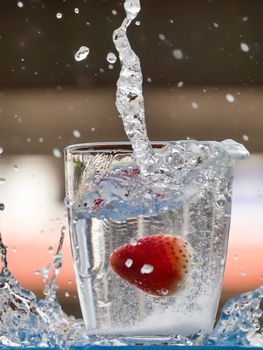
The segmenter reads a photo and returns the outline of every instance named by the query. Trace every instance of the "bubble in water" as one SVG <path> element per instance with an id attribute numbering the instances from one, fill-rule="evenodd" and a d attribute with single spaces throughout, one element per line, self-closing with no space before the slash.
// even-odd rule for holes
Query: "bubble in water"
<path id="1" fill-rule="evenodd" d="M 242 21 L 245 22 L 249 21 L 248 20 L 248 18 L 249 17 L 246 16 L 242 17 Z"/>
<path id="2" fill-rule="evenodd" d="M 14 165 L 14 170 L 16 171 L 20 170 L 19 169 L 17 165 Z"/>
<path id="3" fill-rule="evenodd" d="M 63 17 L 63 14 L 60 12 L 59 11 L 56 15 L 57 18 L 60 19 Z"/>
<path id="4" fill-rule="evenodd" d="M 242 137 L 244 141 L 249 141 L 249 136 L 245 134 L 242 136 Z"/>
<path id="5" fill-rule="evenodd" d="M 65 292 L 64 294 L 66 298 L 70 297 L 70 293 L 66 291 Z"/>
<path id="6" fill-rule="evenodd" d="M 0 155 L 2 155 L 4 151 L 4 150 L 1 146 L 0 148 Z"/>
<path id="7" fill-rule="evenodd" d="M 173 53 L 174 59 L 175 57 L 178 61 L 179 60 L 183 59 L 184 56 L 182 50 L 180 49 L 175 49 L 174 51 L 173 49 Z"/>
<path id="8" fill-rule="evenodd" d="M 129 268 L 133 265 L 133 260 L 131 259 L 127 259 L 125 262 L 125 266 Z"/>
<path id="9" fill-rule="evenodd" d="M 62 156 L 62 153 L 61 152 L 58 148 L 54 148 L 52 151 L 54 157 L 59 158 L 63 157 Z"/>
<path id="10" fill-rule="evenodd" d="M 246 43 L 242 42 L 240 45 L 241 50 L 244 52 L 249 52 L 250 48 L 249 47 Z"/>
<path id="11" fill-rule="evenodd" d="M 113 9 L 112 12 L 113 15 L 117 15 L 117 11 Z"/>
<path id="12" fill-rule="evenodd" d="M 245 271 L 241 271 L 240 273 L 241 277 L 246 277 L 247 275 L 247 273 Z"/>
<path id="13" fill-rule="evenodd" d="M 154 268 L 152 265 L 148 264 L 144 264 L 140 271 L 142 274 L 149 274 L 153 272 Z"/>
<path id="14" fill-rule="evenodd" d="M 213 25 L 216 29 L 217 28 L 219 27 L 219 24 L 216 22 L 214 22 Z"/>
<path id="15" fill-rule="evenodd" d="M 73 130 L 73 136 L 77 138 L 80 138 L 81 136 L 81 134 L 79 130 Z"/>
<path id="16" fill-rule="evenodd" d="M 74 12 L 75 14 L 79 14 L 79 9 L 78 8 L 74 8 Z"/>
<path id="17" fill-rule="evenodd" d="M 48 247 L 48 252 L 51 253 L 54 251 L 54 248 L 51 246 Z"/>
<path id="18" fill-rule="evenodd" d="M 177 85 L 179 88 L 183 86 L 185 84 L 181 81 L 177 83 Z"/>
<path id="19" fill-rule="evenodd" d="M 5 208 L 5 205 L 2 203 L 0 203 L 0 209 L 2 212 Z"/>
<path id="20" fill-rule="evenodd" d="M 12 247 L 12 250 L 15 254 L 17 251 L 16 247 Z"/>
<path id="21" fill-rule="evenodd" d="M 92 127 L 91 130 L 91 132 L 94 132 L 95 131 L 95 127 Z"/>
<path id="22" fill-rule="evenodd" d="M 2 177 L 0 177 L 0 185 L 5 183 L 6 182 L 6 178 Z"/>
<path id="23" fill-rule="evenodd" d="M 196 102 L 192 102 L 192 108 L 194 109 L 198 109 L 198 104 Z"/>
<path id="24" fill-rule="evenodd" d="M 227 101 L 231 103 L 233 103 L 235 101 L 235 97 L 231 94 L 228 94 L 225 96 Z"/>
<path id="25" fill-rule="evenodd" d="M 19 8 L 23 8 L 24 5 L 22 1 L 19 1 L 18 0 L 17 5 Z"/>
<path id="26" fill-rule="evenodd" d="M 44 139 L 43 137 L 40 137 L 38 141 L 40 142 L 38 143 L 43 143 Z"/>
<path id="27" fill-rule="evenodd" d="M 73 206 L 75 202 L 71 198 L 67 197 L 65 197 L 64 202 L 65 205 L 69 208 Z"/>
<path id="28" fill-rule="evenodd" d="M 140 26 L 141 22 L 137 20 L 135 23 L 136 26 Z"/>
<path id="29" fill-rule="evenodd" d="M 116 55 L 112 52 L 109 52 L 107 55 L 107 61 L 111 64 L 112 64 L 116 63 L 117 59 Z"/>
<path id="30" fill-rule="evenodd" d="M 81 46 L 77 52 L 75 53 L 74 57 L 76 61 L 81 61 L 85 59 L 86 59 L 90 52 L 90 49 L 89 48 L 85 46 Z"/>
<path id="31" fill-rule="evenodd" d="M 234 260 L 238 260 L 239 258 L 239 257 L 236 253 L 234 256 Z"/>
<path id="32" fill-rule="evenodd" d="M 166 295 L 168 295 L 169 291 L 167 289 L 163 288 L 161 290 L 161 294 L 165 296 Z"/>

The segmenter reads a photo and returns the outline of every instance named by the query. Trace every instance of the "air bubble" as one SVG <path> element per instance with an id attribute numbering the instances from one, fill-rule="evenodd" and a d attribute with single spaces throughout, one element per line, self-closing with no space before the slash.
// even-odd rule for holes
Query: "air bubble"
<path id="1" fill-rule="evenodd" d="M 248 140 L 249 142 L 249 136 L 245 134 L 242 136 L 242 139 L 247 142 Z"/>
<path id="2" fill-rule="evenodd" d="M 113 9 L 112 12 L 112 13 L 114 16 L 117 15 L 117 11 Z"/>
<path id="3" fill-rule="evenodd" d="M 74 200 L 70 199 L 72 198 L 66 197 L 65 196 L 64 203 L 67 207 L 67 208 L 71 208 L 74 204 L 75 203 Z"/>
<path id="4" fill-rule="evenodd" d="M 64 294 L 66 298 L 70 297 L 70 293 L 66 291 L 65 292 Z"/>
<path id="5" fill-rule="evenodd" d="M 142 274 L 149 274 L 153 272 L 154 271 L 154 267 L 152 265 L 148 264 L 144 264 L 140 271 Z"/>
<path id="6" fill-rule="evenodd" d="M 117 59 L 116 55 L 112 52 L 109 52 L 107 55 L 107 61 L 111 64 L 112 64 L 116 63 Z"/>
<path id="7" fill-rule="evenodd" d="M 161 290 L 161 294 L 164 295 L 168 295 L 169 292 L 168 289 L 162 288 Z"/>
<path id="8" fill-rule="evenodd" d="M 78 8 L 74 8 L 74 12 L 75 14 L 79 14 L 79 9 Z"/>
<path id="9" fill-rule="evenodd" d="M 2 212 L 5 208 L 5 205 L 2 203 L 0 203 L 0 209 Z"/>
<path id="10" fill-rule="evenodd" d="M 130 268 L 133 264 L 133 260 L 131 259 L 127 259 L 125 262 L 125 266 L 128 268 Z"/>
<path id="11" fill-rule="evenodd" d="M 14 165 L 14 170 L 16 171 L 20 170 L 19 169 L 17 165 Z"/>
<path id="12" fill-rule="evenodd" d="M 164 34 L 160 33 L 158 36 L 161 41 L 167 40 L 166 39 L 166 38 Z"/>
<path id="13" fill-rule="evenodd" d="M 48 250 L 49 253 L 53 253 L 54 249 L 51 245 L 50 247 L 49 245 Z"/>
<path id="14" fill-rule="evenodd" d="M 90 52 L 90 49 L 89 48 L 85 46 L 81 46 L 77 52 L 75 53 L 74 57 L 76 61 L 81 61 L 85 59 L 86 59 Z"/>
<path id="15" fill-rule="evenodd" d="M 59 12 L 56 14 L 56 18 L 61 19 L 63 16 L 63 14 Z"/>
<path id="16" fill-rule="evenodd" d="M 4 151 L 4 150 L 1 146 L 0 148 L 0 155 L 2 155 Z"/>
<path id="17" fill-rule="evenodd" d="M 18 0 L 17 5 L 19 8 L 23 8 L 24 5 L 22 1 L 19 1 Z"/>
<path id="18" fill-rule="evenodd" d="M 181 81 L 177 83 L 177 87 L 179 87 L 179 88 L 183 86 L 185 84 Z"/>
<path id="19" fill-rule="evenodd" d="M 199 106 L 198 105 L 196 102 L 192 102 L 192 108 L 194 109 L 198 109 Z"/>
<path id="20" fill-rule="evenodd" d="M 240 273 L 241 277 L 246 277 L 247 275 L 247 273 L 245 271 L 241 271 Z"/>

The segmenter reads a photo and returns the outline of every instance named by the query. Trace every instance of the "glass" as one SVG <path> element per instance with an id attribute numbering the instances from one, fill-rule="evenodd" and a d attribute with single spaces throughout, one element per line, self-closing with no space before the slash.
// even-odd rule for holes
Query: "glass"
<path id="1" fill-rule="evenodd" d="M 201 330 L 206 333 L 212 330 L 218 306 L 226 258 L 231 212 L 233 162 L 248 157 L 248 152 L 242 146 L 228 139 L 222 143 L 214 142 L 180 141 L 178 145 L 182 152 L 174 155 L 175 166 L 178 171 L 178 183 L 176 188 L 166 185 L 160 180 L 153 182 L 142 176 L 133 158 L 130 143 L 106 143 L 86 144 L 69 146 L 65 151 L 66 193 L 71 243 L 81 309 L 86 326 L 90 335 L 135 337 L 168 336 L 179 334 L 185 336 L 192 335 Z M 161 254 L 157 260 L 159 246 L 153 242 L 160 239 L 160 235 L 171 245 L 177 238 L 178 259 L 183 257 L 184 278 L 182 282 L 177 284 L 175 292 L 170 294 L 170 287 L 156 289 L 158 295 L 153 295 L 153 286 L 145 288 L 145 283 L 151 283 L 150 276 L 158 272 L 159 264 L 165 263 Z M 147 263 L 147 255 L 142 258 L 145 251 L 137 251 L 140 260 L 147 264 L 140 267 L 141 279 L 136 277 L 132 282 L 114 271 L 112 255 L 122 246 L 125 251 L 125 271 L 133 271 L 133 258 L 128 258 L 127 252 L 134 247 L 140 250 L 146 241 L 150 244 L 148 256 L 151 256 L 151 264 Z M 154 142 L 152 146 L 162 152 L 167 142 L 158 143 Z"/>

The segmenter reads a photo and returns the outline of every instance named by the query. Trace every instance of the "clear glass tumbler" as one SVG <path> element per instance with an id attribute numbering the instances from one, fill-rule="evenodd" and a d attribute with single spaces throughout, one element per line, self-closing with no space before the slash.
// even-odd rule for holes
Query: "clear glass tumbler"
<path id="1" fill-rule="evenodd" d="M 71 243 L 81 309 L 89 335 L 136 337 L 146 337 L 179 335 L 188 336 L 200 331 L 207 333 L 212 330 L 219 301 L 226 257 L 231 211 L 233 162 L 237 159 L 244 159 L 249 155 L 244 147 L 230 140 L 220 142 L 177 141 L 164 148 L 167 143 L 152 143 L 157 152 L 164 152 L 167 147 L 177 147 L 171 160 L 175 163 L 171 183 L 162 177 L 162 170 L 156 177 L 143 177 L 134 159 L 130 143 L 102 143 L 75 145 L 65 148 L 66 193 Z"/>

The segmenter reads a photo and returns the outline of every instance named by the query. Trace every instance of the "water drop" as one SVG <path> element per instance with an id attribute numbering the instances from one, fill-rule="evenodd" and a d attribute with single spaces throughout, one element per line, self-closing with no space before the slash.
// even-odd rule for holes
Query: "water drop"
<path id="1" fill-rule="evenodd" d="M 61 19 L 63 16 L 64 15 L 60 12 L 59 11 L 56 15 L 56 18 Z"/>
<path id="2" fill-rule="evenodd" d="M 111 64 L 109 64 L 108 67 L 110 70 L 113 70 L 114 66 Z"/>
<path id="3" fill-rule="evenodd" d="M 240 273 L 241 277 L 246 277 L 247 275 L 247 273 L 245 271 L 241 271 Z"/>
<path id="4" fill-rule="evenodd" d="M 154 268 L 152 265 L 148 264 L 144 264 L 140 271 L 142 274 L 149 274 L 153 272 Z"/>
<path id="5" fill-rule="evenodd" d="M 53 253 L 54 248 L 51 246 L 48 247 L 48 252 L 51 253 Z"/>
<path id="6" fill-rule="evenodd" d="M 179 88 L 183 86 L 185 84 L 181 81 L 177 83 L 177 87 L 179 87 Z"/>
<path id="7" fill-rule="evenodd" d="M 0 155 L 2 155 L 4 151 L 4 150 L 1 146 L 0 148 Z"/>
<path id="8" fill-rule="evenodd" d="M 166 39 L 165 35 L 161 33 L 158 35 L 160 40 L 163 41 Z"/>
<path id="9" fill-rule="evenodd" d="M 62 153 L 61 152 L 58 148 L 54 148 L 52 152 L 54 157 L 59 158 L 61 158 L 62 157 Z"/>
<path id="10" fill-rule="evenodd" d="M 249 141 L 249 136 L 245 134 L 242 136 L 242 137 L 244 141 Z"/>
<path id="11" fill-rule="evenodd" d="M 5 208 L 5 205 L 2 203 L 0 203 L 0 209 L 2 212 Z"/>
<path id="12" fill-rule="evenodd" d="M 217 22 L 214 22 L 213 25 L 215 28 L 218 28 L 219 26 Z"/>
<path id="13" fill-rule="evenodd" d="M 19 8 L 23 8 L 24 5 L 22 1 L 19 1 L 18 0 L 17 5 Z"/>
<path id="14" fill-rule="evenodd" d="M 73 136 L 77 138 L 80 138 L 81 136 L 81 134 L 79 130 L 73 130 Z"/>
<path id="15" fill-rule="evenodd" d="M 75 53 L 74 57 L 76 61 L 81 61 L 85 59 L 86 59 L 90 52 L 90 49 L 89 48 L 85 46 L 81 46 L 77 52 Z"/>
<path id="16" fill-rule="evenodd" d="M 2 177 L 0 177 L 0 185 L 5 183 L 6 182 L 6 178 Z"/>
<path id="17" fill-rule="evenodd" d="M 12 247 L 12 250 L 15 254 L 17 251 L 16 247 Z"/>
<path id="18" fill-rule="evenodd" d="M 38 141 L 40 142 L 38 143 L 43 143 L 44 139 L 43 137 L 40 137 Z"/>
<path id="19" fill-rule="evenodd" d="M 130 268 L 133 264 L 133 260 L 131 259 L 127 259 L 125 262 L 125 266 L 128 268 Z"/>
<path id="20" fill-rule="evenodd" d="M 95 131 L 95 127 L 92 127 L 91 130 L 91 132 L 94 132 Z"/>
<path id="21" fill-rule="evenodd" d="M 14 165 L 14 170 L 16 171 L 20 170 L 19 169 L 17 165 Z"/>
<path id="22" fill-rule="evenodd" d="M 117 11 L 113 9 L 112 12 L 113 15 L 117 15 Z"/>
<path id="23" fill-rule="evenodd" d="M 241 50 L 244 52 L 249 52 L 250 48 L 249 47 L 246 43 L 242 42 L 240 45 Z"/>
<path id="24" fill-rule="evenodd" d="M 79 9 L 77 8 L 75 8 L 74 11 L 75 14 L 79 14 Z"/>
<path id="25" fill-rule="evenodd" d="M 74 200 L 70 199 L 72 198 L 66 197 L 65 196 L 64 203 L 68 208 L 71 208 L 74 204 L 75 203 Z"/>
<path id="26" fill-rule="evenodd" d="M 107 61 L 111 64 L 112 64 L 116 63 L 117 59 L 116 55 L 112 52 L 109 52 L 107 55 Z"/>
<path id="27" fill-rule="evenodd" d="M 227 101 L 231 103 L 233 103 L 235 101 L 235 97 L 231 94 L 228 94 L 225 96 Z"/>
<path id="28" fill-rule="evenodd" d="M 179 60 L 183 59 L 184 56 L 182 50 L 180 49 L 175 49 L 174 51 L 173 49 L 173 53 L 174 59 L 175 57 L 178 61 Z"/>
<path id="29" fill-rule="evenodd" d="M 71 285 L 72 283 L 72 281 L 70 280 L 68 280 L 68 284 Z"/>
<path id="30" fill-rule="evenodd" d="M 192 108 L 194 109 L 198 109 L 198 104 L 196 102 L 192 102 Z"/>
<path id="31" fill-rule="evenodd" d="M 245 17 L 242 17 L 242 21 L 244 22 L 248 21 L 248 17 L 247 16 L 243 16 Z"/>
<path id="32" fill-rule="evenodd" d="M 138 19 L 135 23 L 136 26 L 140 26 L 141 23 Z"/>
<path id="33" fill-rule="evenodd" d="M 66 298 L 70 297 L 70 293 L 66 291 L 65 292 L 64 294 Z"/>
<path id="34" fill-rule="evenodd" d="M 234 256 L 234 260 L 238 260 L 239 258 L 239 257 L 236 253 Z"/>
<path id="35" fill-rule="evenodd" d="M 161 290 L 161 294 L 164 295 L 168 295 L 169 291 L 167 289 L 163 288 Z"/>

